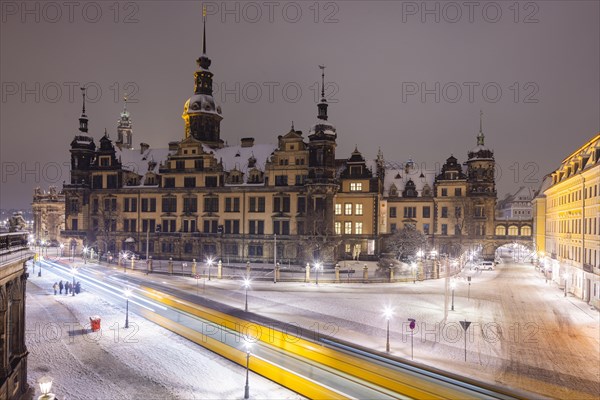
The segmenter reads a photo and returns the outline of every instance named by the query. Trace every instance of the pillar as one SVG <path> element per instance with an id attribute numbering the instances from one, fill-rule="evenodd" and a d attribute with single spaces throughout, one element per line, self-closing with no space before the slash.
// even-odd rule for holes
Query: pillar
<path id="1" fill-rule="evenodd" d="M 220 259 L 217 264 L 217 277 L 218 279 L 222 279 L 222 262 Z"/>
<path id="2" fill-rule="evenodd" d="M 392 282 L 394 281 L 394 268 L 392 267 L 390 267 L 390 275 L 389 279 L 391 283 Z"/>
<path id="3" fill-rule="evenodd" d="M 246 266 L 246 273 L 247 277 L 250 277 L 251 273 L 251 268 L 250 263 L 251 262 L 247 261 Z"/>
<path id="4" fill-rule="evenodd" d="M 173 272 L 173 264 L 172 257 L 170 257 L 168 263 L 168 270 L 169 274 L 172 274 Z"/>
<path id="5" fill-rule="evenodd" d="M 148 263 L 148 272 L 151 273 L 152 271 L 153 265 L 152 265 L 153 263 L 152 256 L 149 256 Z"/>
<path id="6" fill-rule="evenodd" d="M 363 268 L 363 279 L 366 283 L 367 282 L 369 278 L 368 277 L 369 273 L 368 275 L 368 266 L 365 264 Z"/>
<path id="7" fill-rule="evenodd" d="M 335 268 L 335 282 L 338 283 L 340 282 L 340 268 L 339 264 L 336 263 Z"/>
<path id="8" fill-rule="evenodd" d="M 196 259 L 193 259 L 192 266 L 191 275 L 194 276 L 196 275 L 196 268 L 197 266 Z"/>
<path id="9" fill-rule="evenodd" d="M 275 269 L 275 283 L 280 280 L 280 265 L 278 262 Z"/>
<path id="10" fill-rule="evenodd" d="M 305 269 L 305 281 L 307 284 L 310 280 L 310 267 L 309 263 L 307 263 Z"/>

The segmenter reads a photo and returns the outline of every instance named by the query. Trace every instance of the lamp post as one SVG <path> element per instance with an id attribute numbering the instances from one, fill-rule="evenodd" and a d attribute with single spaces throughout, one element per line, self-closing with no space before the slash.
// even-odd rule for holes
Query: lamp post
<path id="1" fill-rule="evenodd" d="M 393 315 L 393 310 L 392 308 L 388 306 L 388 307 L 384 308 L 383 314 L 386 320 L 386 327 L 387 325 L 386 332 L 386 352 L 390 353 L 390 321 Z"/>
<path id="2" fill-rule="evenodd" d="M 75 296 L 75 277 L 77 273 L 77 270 L 74 266 L 71 271 L 73 276 L 73 277 L 72 296 Z"/>
<path id="3" fill-rule="evenodd" d="M 244 278 L 243 286 L 245 289 L 245 312 L 248 312 L 248 290 L 250 286 L 251 282 L 252 281 L 248 278 Z"/>
<path id="4" fill-rule="evenodd" d="M 316 277 L 316 285 L 318 285 L 319 270 L 320 270 L 322 266 L 321 265 L 321 264 L 317 262 L 315 265 Z"/>
<path id="5" fill-rule="evenodd" d="M 214 261 L 212 258 L 208 258 L 207 260 L 208 268 L 208 279 L 210 282 L 211 278 L 211 267 Z"/>
<path id="6" fill-rule="evenodd" d="M 52 393 L 50 393 L 50 392 L 52 385 L 53 382 L 51 378 L 47 377 L 42 377 L 39 381 L 40 393 L 41 391 L 42 395 L 38 397 L 38 400 L 54 400 L 56 396 Z"/>
<path id="7" fill-rule="evenodd" d="M 248 341 L 246 344 L 246 377 L 244 395 L 244 399 L 248 399 L 249 397 L 249 366 L 251 345 Z"/>
<path id="8" fill-rule="evenodd" d="M 454 295 L 456 284 L 456 283 L 453 279 L 450 283 L 450 286 L 452 290 L 452 297 L 451 310 L 454 311 Z"/>
<path id="9" fill-rule="evenodd" d="M 129 326 L 128 309 L 129 300 L 129 296 L 131 295 L 131 290 L 128 288 L 124 290 L 124 294 L 126 298 L 126 313 L 125 326 L 126 330 Z"/>

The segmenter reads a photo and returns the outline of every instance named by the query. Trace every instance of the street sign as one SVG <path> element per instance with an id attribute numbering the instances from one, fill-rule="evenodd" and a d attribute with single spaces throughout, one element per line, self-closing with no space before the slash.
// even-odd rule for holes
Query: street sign
<path id="1" fill-rule="evenodd" d="M 416 326 L 415 321 L 415 319 L 409 318 L 408 321 L 410 321 L 409 328 L 412 330 L 414 330 L 415 326 Z"/>
<path id="2" fill-rule="evenodd" d="M 199 279 L 202 277 L 198 274 L 197 273 L 194 277 L 196 278 L 194 279 Z"/>
<path id="3" fill-rule="evenodd" d="M 465 363 L 467 360 L 467 334 L 466 332 L 472 322 L 468 321 L 464 320 L 465 321 L 459 321 L 462 327 L 465 332 L 464 337 L 464 357 Z"/>

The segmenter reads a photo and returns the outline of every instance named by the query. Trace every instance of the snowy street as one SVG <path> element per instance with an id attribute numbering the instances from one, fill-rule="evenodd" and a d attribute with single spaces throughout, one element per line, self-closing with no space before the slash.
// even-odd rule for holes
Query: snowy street
<path id="1" fill-rule="evenodd" d="M 414 335 L 414 361 L 482 381 L 557 398 L 596 398 L 600 388 L 600 332 L 598 311 L 574 297 L 564 297 L 561 289 L 550 283 L 530 264 L 503 263 L 494 271 L 465 271 L 456 280 L 453 312 L 450 280 L 395 284 L 333 284 L 253 282 L 248 295 L 249 311 L 284 322 L 294 323 L 304 330 L 314 332 L 314 337 L 330 335 L 381 351 L 385 350 L 385 330 L 384 307 L 391 306 L 394 312 L 391 322 L 391 354 L 411 359 L 411 342 L 408 317 L 417 320 Z M 28 344 L 30 352 L 30 384 L 43 375 L 55 352 L 60 365 L 51 369 L 59 389 L 63 387 L 74 398 L 82 398 L 85 389 L 104 385 L 112 390 L 115 398 L 132 398 L 145 390 L 162 398 L 208 398 L 240 398 L 244 370 L 136 316 L 129 316 L 141 328 L 132 337 L 140 342 L 126 343 L 123 327 L 123 308 L 86 293 L 73 297 L 48 295 L 53 278 L 45 268 L 43 278 L 31 276 L 29 285 L 28 320 L 59 322 L 86 321 L 89 315 L 102 314 L 103 335 L 99 341 L 85 340 L 93 334 L 68 337 L 65 327 L 60 341 L 53 342 L 48 329 L 32 334 L 33 327 L 28 327 Z M 87 264 L 88 269 L 125 278 L 146 279 L 156 284 L 202 296 L 239 308 L 244 305 L 244 292 L 239 281 L 224 280 L 198 281 L 192 278 L 129 271 Z M 260 398 L 295 398 L 293 394 L 253 375 Z M 467 338 L 467 362 L 464 361 L 464 338 L 459 321 L 471 321 Z M 153 346 L 155 355 L 178 354 L 173 357 L 155 359 L 145 351 L 148 346 Z M 76 376 L 85 384 L 71 382 L 72 370 L 83 371 Z M 205 390 L 218 378 L 218 391 Z M 77 349 L 85 351 L 86 356 L 68 356 Z M 185 376 L 187 372 L 199 365 L 200 373 Z M 200 391 L 194 384 L 199 381 L 206 382 Z M 103 362 L 89 354 L 103 354 Z M 43 291 L 30 283 L 44 285 Z M 116 334 L 116 324 L 120 324 L 118 340 Z M 104 372 L 107 364 L 111 365 L 110 372 Z"/>

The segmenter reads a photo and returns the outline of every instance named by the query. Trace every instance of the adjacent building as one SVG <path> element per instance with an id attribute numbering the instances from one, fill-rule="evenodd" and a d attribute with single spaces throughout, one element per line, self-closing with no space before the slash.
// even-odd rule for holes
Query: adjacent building
<path id="1" fill-rule="evenodd" d="M 543 263 L 552 279 L 560 285 L 566 286 L 565 293 L 569 292 L 600 309 L 600 133 L 563 160 L 560 167 L 545 177 L 537 197 L 533 200 L 535 221 L 535 241 Z"/>
<path id="2" fill-rule="evenodd" d="M 34 191 L 32 206 L 32 211 L 34 216 L 33 231 L 32 233 L 36 241 L 52 244 L 57 244 L 61 241 L 60 232 L 65 229 L 65 197 L 63 193 L 58 191 L 56 187 L 51 186 L 47 192 L 38 187 Z"/>

